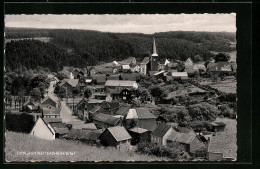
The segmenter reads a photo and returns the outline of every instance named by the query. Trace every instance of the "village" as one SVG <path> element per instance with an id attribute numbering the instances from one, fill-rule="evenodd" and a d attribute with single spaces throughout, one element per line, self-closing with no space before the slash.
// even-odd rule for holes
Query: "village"
<path id="1" fill-rule="evenodd" d="M 44 94 L 44 98 L 39 101 L 29 97 L 20 107 L 21 111 L 33 117 L 34 124 L 29 134 L 35 137 L 48 140 L 62 139 L 67 140 L 76 140 L 94 146 L 111 146 L 120 151 L 137 151 L 150 154 L 145 148 L 152 144 L 171 149 L 178 148 L 175 143 L 183 147 L 190 159 L 202 159 L 211 161 L 220 160 L 234 160 L 236 156 L 236 149 L 231 149 L 232 145 L 221 143 L 224 136 L 229 137 L 226 128 L 230 119 L 235 119 L 236 115 L 231 108 L 237 106 L 227 100 L 231 97 L 236 93 L 236 62 L 217 62 L 213 59 L 206 61 L 194 62 L 190 57 L 185 61 L 165 59 L 160 59 L 160 54 L 156 49 L 156 40 L 152 39 L 152 55 L 144 58 L 138 62 L 134 56 L 123 60 L 100 64 L 95 66 L 87 66 L 83 68 L 65 67 L 55 75 L 49 74 L 50 84 Z M 14 109 L 10 103 L 6 108 Z"/>

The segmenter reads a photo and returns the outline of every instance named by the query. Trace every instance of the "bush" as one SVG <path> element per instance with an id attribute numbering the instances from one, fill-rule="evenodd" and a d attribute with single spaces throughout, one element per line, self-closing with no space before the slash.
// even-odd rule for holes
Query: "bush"
<path id="1" fill-rule="evenodd" d="M 204 121 L 213 121 L 215 120 L 218 113 L 218 111 L 214 108 L 215 107 L 207 103 L 202 103 L 200 104 L 196 104 L 188 106 L 189 114 L 193 119 L 193 120 Z"/>
<path id="2" fill-rule="evenodd" d="M 26 113 L 17 114 L 13 114 L 10 112 L 11 113 L 6 113 L 5 119 L 6 125 L 6 129 L 10 131 L 18 132 L 29 133 L 32 129 L 35 123 L 33 117 L 34 116 L 29 115 Z"/>
<path id="3" fill-rule="evenodd" d="M 184 147 L 178 143 L 173 143 L 168 145 L 167 147 L 165 146 L 156 145 L 156 144 L 148 142 L 142 142 L 137 145 L 137 151 L 143 154 L 153 155 L 161 157 L 166 157 L 170 158 L 174 160 L 178 160 L 185 159 L 189 158 L 188 153 L 186 152 Z"/>
<path id="4" fill-rule="evenodd" d="M 236 118 L 236 113 L 229 108 L 229 106 L 225 105 L 221 105 L 223 106 L 220 106 L 219 116 L 228 117 L 234 119 Z"/>
<path id="5" fill-rule="evenodd" d="M 199 157 L 206 158 L 208 153 L 207 154 L 207 149 L 204 145 L 203 147 L 201 147 L 195 151 L 195 157 Z"/>

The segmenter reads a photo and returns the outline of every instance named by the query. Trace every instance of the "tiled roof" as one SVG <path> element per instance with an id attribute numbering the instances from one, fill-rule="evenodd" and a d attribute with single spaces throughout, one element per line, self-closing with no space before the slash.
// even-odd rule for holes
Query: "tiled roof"
<path id="1" fill-rule="evenodd" d="M 92 109 L 88 111 L 93 114 L 97 112 L 101 107 L 102 106 L 96 106 Z"/>
<path id="2" fill-rule="evenodd" d="M 69 128 L 68 130 L 67 124 L 63 123 L 50 123 L 50 125 L 55 131 L 56 132 L 60 134 L 65 134 L 69 133 Z"/>
<path id="3" fill-rule="evenodd" d="M 173 132 L 168 136 L 167 140 L 169 140 L 185 144 L 189 144 L 193 141 L 196 136 L 196 134 L 190 134 L 177 132 Z"/>
<path id="4" fill-rule="evenodd" d="M 106 75 L 102 74 L 100 75 L 94 75 L 92 78 L 97 81 L 97 83 L 107 82 L 106 81 Z"/>
<path id="5" fill-rule="evenodd" d="M 161 137 L 162 138 L 171 127 L 171 126 L 163 124 L 161 124 L 157 126 L 156 129 L 150 134 L 158 137 Z"/>
<path id="6" fill-rule="evenodd" d="M 62 122 L 62 118 L 43 118 L 43 120 L 47 123 L 61 123 Z"/>
<path id="7" fill-rule="evenodd" d="M 69 133 L 64 136 L 65 138 L 79 140 L 92 140 L 94 141 L 98 139 L 98 138 L 101 134 L 102 133 L 98 130 L 87 130 L 75 129 L 71 129 Z"/>
<path id="8" fill-rule="evenodd" d="M 131 119 L 135 118 L 140 119 L 156 119 L 156 116 L 151 113 L 148 109 L 144 108 L 138 108 L 138 107 L 134 109 L 129 109 L 128 113 L 127 114 L 126 119 Z"/>
<path id="9" fill-rule="evenodd" d="M 60 82 L 59 86 L 63 86 L 66 82 L 73 87 L 76 87 L 78 85 L 79 79 L 63 79 L 61 83 Z"/>
<path id="10" fill-rule="evenodd" d="M 107 129 L 113 136 L 117 141 L 121 141 L 131 139 L 131 137 L 125 128 L 120 126 L 117 126 L 108 128 Z"/>
<path id="11" fill-rule="evenodd" d="M 119 120 L 119 119 L 110 115 L 105 114 L 101 113 L 95 113 L 93 116 L 93 120 L 94 120 L 105 123 L 111 125 L 115 125 Z"/>
<path id="12" fill-rule="evenodd" d="M 47 114 L 60 114 L 60 110 L 50 105 L 41 105 L 41 108 L 44 115 Z"/>
<path id="13" fill-rule="evenodd" d="M 119 108 L 116 113 L 117 115 L 121 115 L 125 116 L 130 108 L 130 106 L 123 106 Z"/>
<path id="14" fill-rule="evenodd" d="M 83 123 L 85 124 L 79 123 L 73 123 L 72 128 L 75 129 L 88 129 L 92 130 L 97 129 L 96 125 L 93 123 Z"/>
<path id="15" fill-rule="evenodd" d="M 37 102 L 28 100 L 22 105 L 25 106 L 30 103 L 34 105 L 34 106 L 38 106 L 40 104 Z"/>
<path id="16" fill-rule="evenodd" d="M 141 63 L 139 64 L 147 64 L 150 60 L 150 58 L 149 57 L 145 57 Z"/>
<path id="17" fill-rule="evenodd" d="M 135 127 L 128 130 L 136 133 L 140 133 L 140 134 L 148 131 L 149 130 L 145 129 L 139 127 Z"/>
<path id="18" fill-rule="evenodd" d="M 144 108 L 135 108 L 136 111 L 139 119 L 152 119 L 150 118 L 154 119 L 157 117 L 151 113 L 148 109 Z"/>
<path id="19" fill-rule="evenodd" d="M 128 65 L 122 65 L 122 69 L 130 69 L 130 66 Z"/>
<path id="20" fill-rule="evenodd" d="M 140 79 L 140 74 L 138 73 L 121 73 L 121 78 L 124 80 L 128 80 L 135 81 Z"/>
<path id="21" fill-rule="evenodd" d="M 160 71 L 149 71 L 149 75 L 152 76 Z"/>
<path id="22" fill-rule="evenodd" d="M 187 72 L 172 72 L 172 76 L 175 77 L 187 77 L 188 76 Z"/>
<path id="23" fill-rule="evenodd" d="M 118 75 L 113 75 L 107 76 L 107 80 L 119 80 L 120 74 L 116 74 Z"/>
<path id="24" fill-rule="evenodd" d="M 118 80 L 107 80 L 105 84 L 105 86 L 116 86 L 129 87 L 133 87 L 136 82 L 137 81 L 132 81 Z"/>
<path id="25" fill-rule="evenodd" d="M 43 103 L 49 99 L 50 99 L 57 103 L 57 99 L 55 99 L 55 98 L 51 96 L 48 96 L 44 98 L 39 102 Z"/>

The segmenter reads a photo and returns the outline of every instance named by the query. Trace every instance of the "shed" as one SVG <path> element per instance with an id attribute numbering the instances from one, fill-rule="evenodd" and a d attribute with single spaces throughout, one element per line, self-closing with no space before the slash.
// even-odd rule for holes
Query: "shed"
<path id="1" fill-rule="evenodd" d="M 116 126 L 114 127 L 110 127 L 105 130 L 99 137 L 99 138 L 104 146 L 112 146 L 117 148 L 121 150 L 127 150 L 131 147 L 130 146 L 131 137 L 125 128 L 121 126 Z"/>
<path id="2" fill-rule="evenodd" d="M 128 129 L 128 131 L 132 138 L 131 143 L 133 145 L 135 145 L 141 142 L 150 142 L 150 132 L 146 129 L 145 129 L 138 127 L 133 127 L 135 128 Z"/>

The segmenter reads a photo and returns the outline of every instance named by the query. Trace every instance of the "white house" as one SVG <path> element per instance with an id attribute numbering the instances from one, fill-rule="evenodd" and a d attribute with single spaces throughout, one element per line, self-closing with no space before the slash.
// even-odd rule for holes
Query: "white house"
<path id="1" fill-rule="evenodd" d="M 161 124 L 157 126 L 155 130 L 151 133 L 151 142 L 154 143 L 159 144 L 157 145 L 162 145 L 166 146 L 166 140 L 171 134 L 175 132 L 175 131 L 172 126 L 164 124 Z"/>
<path id="2" fill-rule="evenodd" d="M 105 87 L 108 89 L 115 89 L 122 88 L 126 88 L 130 89 L 131 88 L 136 88 L 137 90 L 138 86 L 138 85 L 136 81 L 124 80 L 107 80 L 105 84 Z"/>
<path id="3" fill-rule="evenodd" d="M 29 133 L 33 136 L 43 139 L 50 140 L 54 140 L 55 138 L 55 133 L 49 128 L 47 123 L 40 117 L 35 124 L 31 132 Z"/>
<path id="4" fill-rule="evenodd" d="M 131 67 L 131 72 L 140 72 L 140 66 L 139 65 L 135 65 Z"/>
<path id="5" fill-rule="evenodd" d="M 43 118 L 39 117 L 30 133 L 30 135 L 43 139 L 49 140 L 53 140 L 57 138 L 59 138 L 59 136 L 66 134 L 70 131 L 69 130 L 66 124 L 62 123 L 60 118 Z"/>

